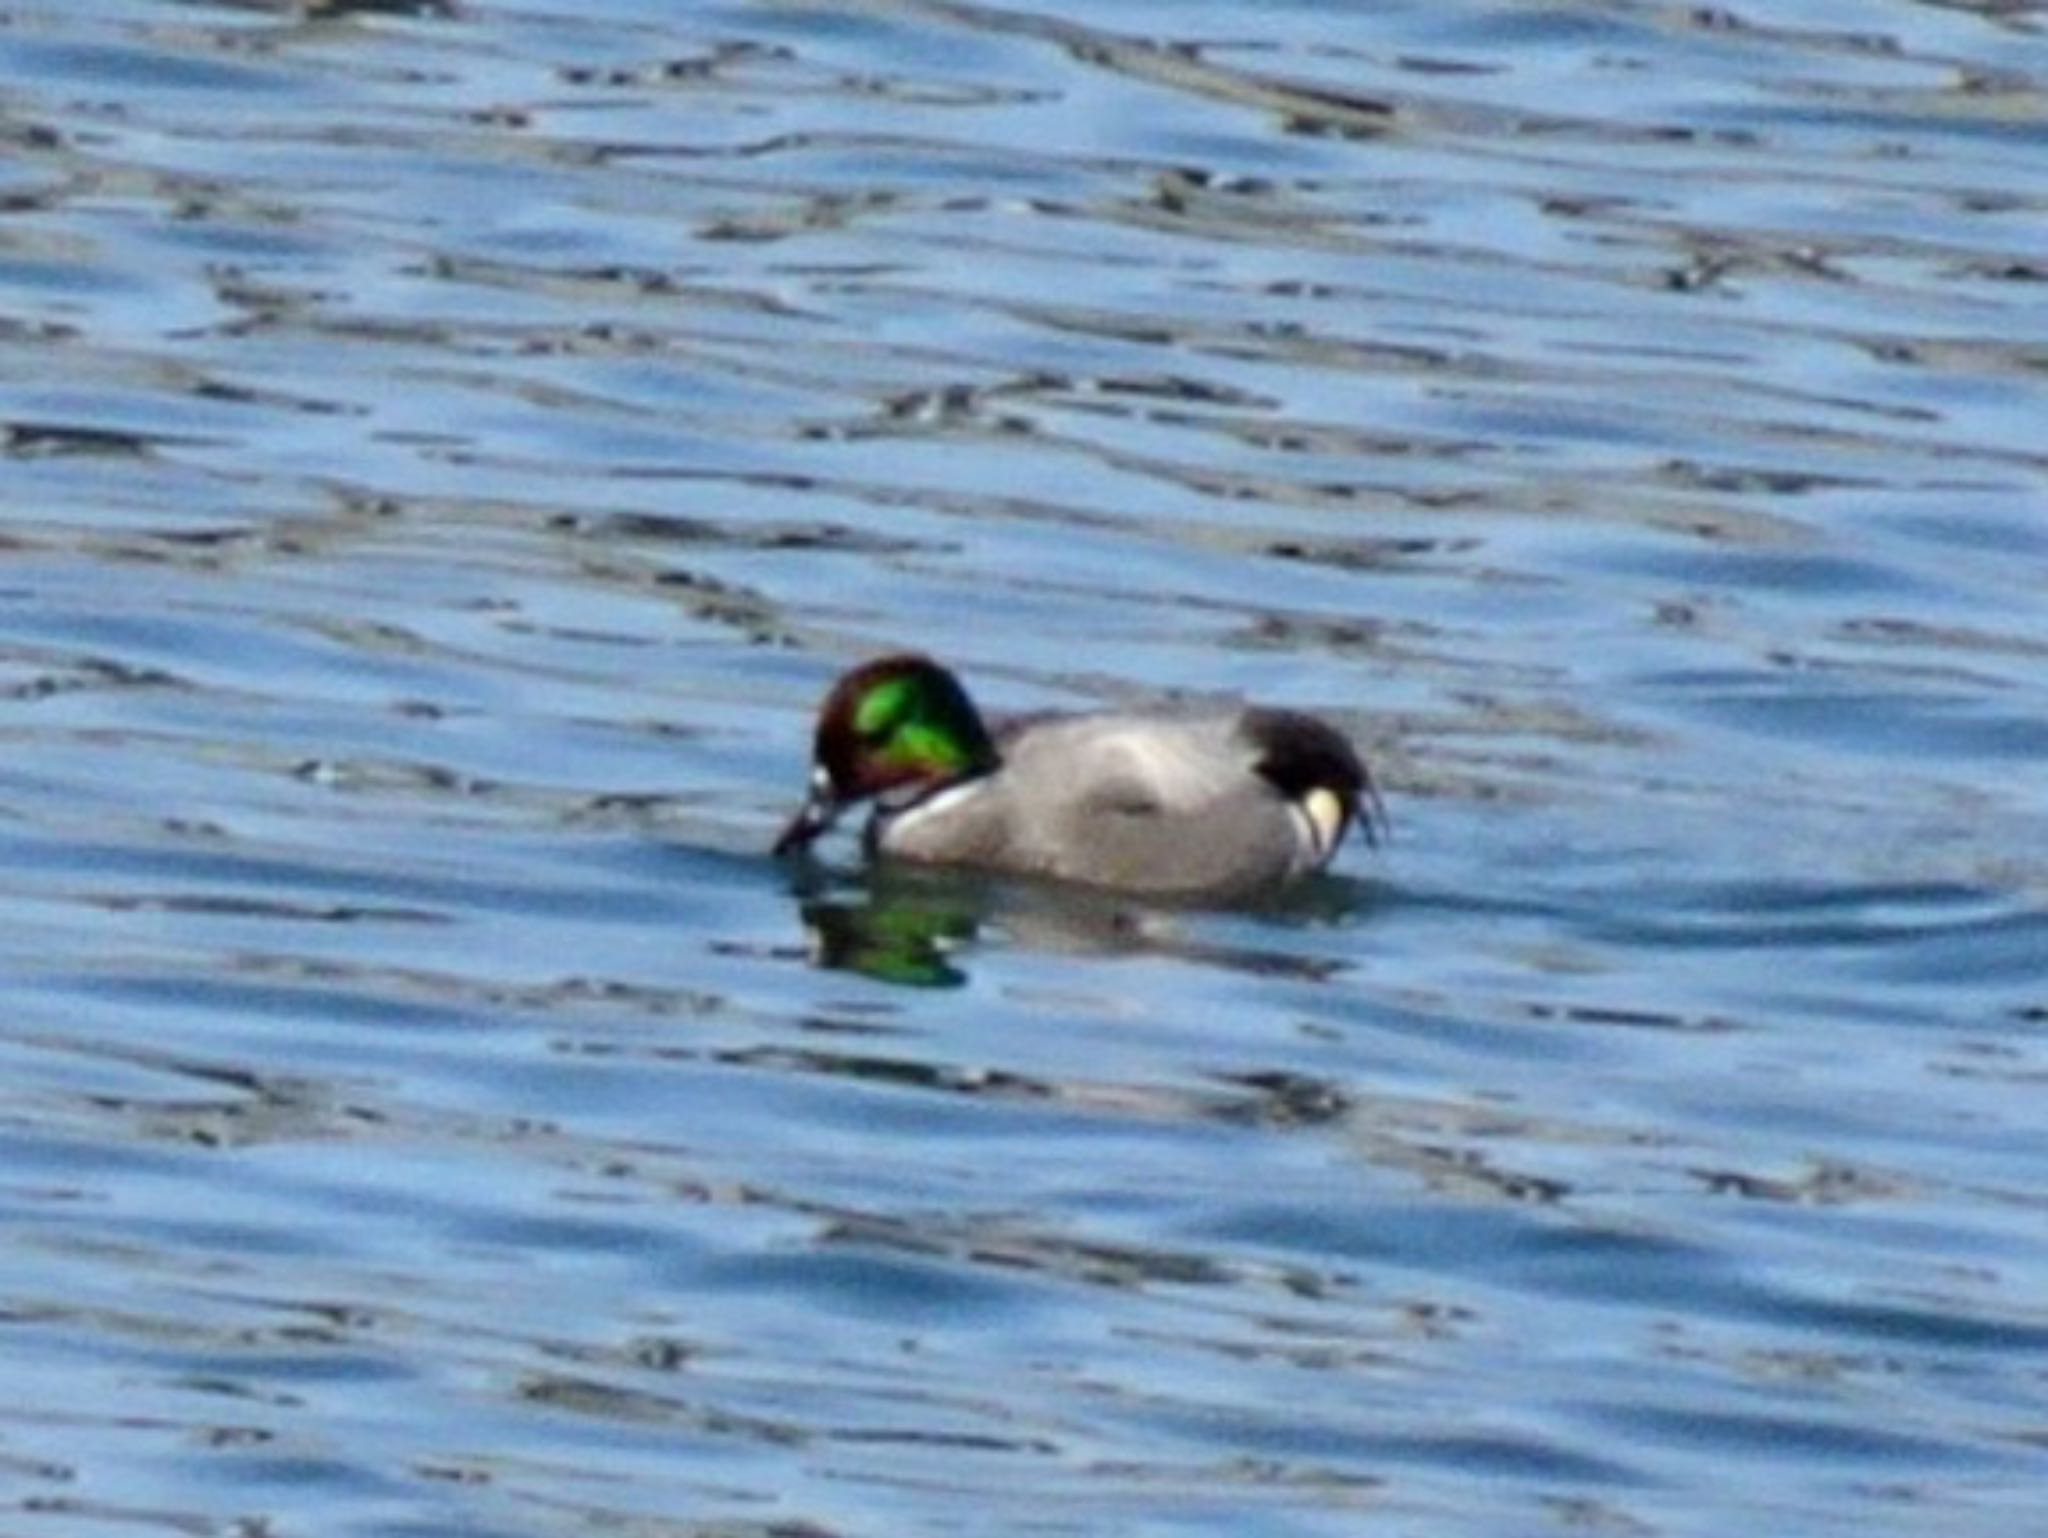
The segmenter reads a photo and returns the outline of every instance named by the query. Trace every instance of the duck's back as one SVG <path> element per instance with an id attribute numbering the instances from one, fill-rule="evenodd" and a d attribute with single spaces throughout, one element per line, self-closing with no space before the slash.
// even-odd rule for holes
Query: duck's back
<path id="1" fill-rule="evenodd" d="M 885 848 L 908 857 L 1031 873 L 1128 890 L 1161 893 L 1211 893 L 1253 889 L 1284 881 L 1316 862 L 1298 813 L 1259 768 L 1262 749 L 1246 731 L 1248 716 L 1241 712 L 1198 714 L 1114 714 L 1028 719 L 998 731 L 1003 767 L 982 782 L 941 793 L 930 806 L 901 818 L 885 837 Z"/>

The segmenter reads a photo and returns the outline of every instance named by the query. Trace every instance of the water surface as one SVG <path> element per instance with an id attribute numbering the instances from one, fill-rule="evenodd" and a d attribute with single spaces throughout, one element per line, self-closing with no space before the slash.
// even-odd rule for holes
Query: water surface
<path id="1" fill-rule="evenodd" d="M 0 1004 L 0 1528 L 30 1535 L 1218 1533 L 1995 1535 L 2028 1526 L 2048 1470 L 2048 1204 L 2038 1115 L 2048 994 L 2048 524 L 2043 512 L 2048 40 L 2027 9 L 1906 3 L 1446 5 L 108 4 L 15 7 L 0 24 Z M 938 650 L 1001 709 L 1237 693 L 1321 711 L 1355 734 L 1389 792 L 1396 838 L 1277 905 L 1202 914 L 865 871 L 850 846 L 794 871 L 761 853 L 801 788 L 811 709 L 840 667 L 902 645 Z"/>

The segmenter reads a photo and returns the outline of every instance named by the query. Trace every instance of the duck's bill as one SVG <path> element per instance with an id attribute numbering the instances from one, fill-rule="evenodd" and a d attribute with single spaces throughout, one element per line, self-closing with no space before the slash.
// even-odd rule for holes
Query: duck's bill
<path id="1" fill-rule="evenodd" d="M 844 808 L 827 781 L 814 780 L 804 803 L 784 829 L 772 847 L 774 857 L 782 857 L 805 848 L 830 829 Z"/>

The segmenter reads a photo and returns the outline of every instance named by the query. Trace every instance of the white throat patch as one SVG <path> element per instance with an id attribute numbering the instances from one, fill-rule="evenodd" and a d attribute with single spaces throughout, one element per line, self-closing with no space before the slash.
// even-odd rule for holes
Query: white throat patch
<path id="1" fill-rule="evenodd" d="M 911 827 L 931 817 L 941 816 L 982 791 L 984 787 L 984 781 L 977 777 L 947 785 L 935 791 L 923 793 L 903 807 L 884 808 L 887 821 L 896 827 Z"/>

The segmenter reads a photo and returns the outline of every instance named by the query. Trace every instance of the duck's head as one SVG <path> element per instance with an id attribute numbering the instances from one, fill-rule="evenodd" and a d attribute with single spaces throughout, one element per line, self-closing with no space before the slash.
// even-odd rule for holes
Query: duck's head
<path id="1" fill-rule="evenodd" d="M 894 796 L 910 799 L 938 786 L 993 770 L 1000 761 L 993 741 L 966 691 L 949 671 L 925 656 L 904 653 L 869 661 L 841 677 L 820 707 L 808 796 L 773 846 L 776 856 L 803 848 L 827 831 L 846 809 L 868 798 Z"/>

